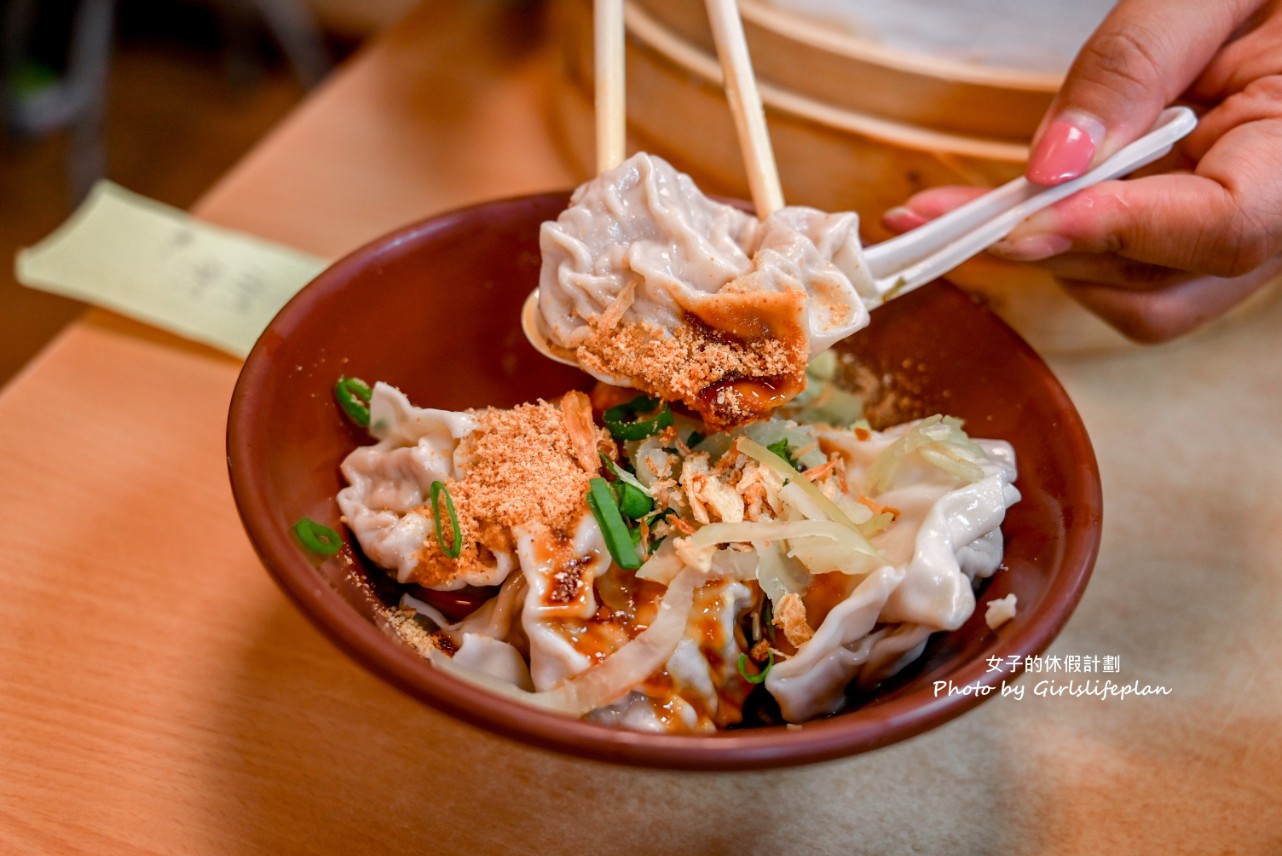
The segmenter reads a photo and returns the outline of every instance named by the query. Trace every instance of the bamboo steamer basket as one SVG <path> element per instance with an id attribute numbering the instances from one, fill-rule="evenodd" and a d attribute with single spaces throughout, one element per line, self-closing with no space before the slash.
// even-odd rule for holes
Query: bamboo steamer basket
<path id="1" fill-rule="evenodd" d="M 921 189 L 950 184 L 996 186 L 1022 174 L 1029 142 L 1062 78 L 1057 75 L 985 67 L 892 49 L 824 25 L 784 13 L 760 0 L 740 0 L 743 19 L 787 203 L 858 212 L 866 244 L 891 236 L 879 225 L 882 213 Z M 702 2 L 698 0 L 629 0 L 626 11 L 626 69 L 629 148 L 657 154 L 693 176 L 705 192 L 748 198 L 748 186 Z M 1078 353 L 1127 347 L 1128 341 L 1063 294 L 1052 278 L 1036 269 L 981 256 L 956 270 L 948 278 L 987 303 L 1043 353 Z M 565 81 L 554 93 L 554 114 L 568 152 L 585 176 L 594 164 L 591 0 L 553 0 L 549 23 L 558 37 Z"/>
<path id="2" fill-rule="evenodd" d="M 741 13 L 757 76 L 790 94 L 832 107 L 911 126 L 1002 142 L 1025 143 L 1037 127 L 1063 76 L 939 57 L 884 45 L 871 33 L 861 35 L 846 24 L 802 16 L 762 0 L 740 0 Z M 714 56 L 714 47 L 701 0 L 633 0 L 638 34 L 662 32 L 680 39 L 709 56 Z M 663 35 L 648 40 L 659 47 Z"/>

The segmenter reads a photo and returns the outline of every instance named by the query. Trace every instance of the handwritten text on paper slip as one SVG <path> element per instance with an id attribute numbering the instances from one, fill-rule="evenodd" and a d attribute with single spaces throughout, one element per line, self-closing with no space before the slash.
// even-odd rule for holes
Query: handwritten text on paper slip
<path id="1" fill-rule="evenodd" d="M 241 357 L 245 356 L 263 329 L 283 304 L 327 265 L 324 260 L 257 238 L 202 222 L 183 212 L 102 181 L 70 219 L 44 241 L 17 254 L 16 276 L 25 285 L 104 306 Z"/>

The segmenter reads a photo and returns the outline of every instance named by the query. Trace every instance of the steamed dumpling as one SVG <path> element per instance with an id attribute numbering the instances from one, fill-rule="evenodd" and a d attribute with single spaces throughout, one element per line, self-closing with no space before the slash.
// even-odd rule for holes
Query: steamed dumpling
<path id="1" fill-rule="evenodd" d="M 398 389 L 379 382 L 372 390 L 370 431 L 379 442 L 353 451 L 340 465 L 348 485 L 338 493 L 338 502 L 347 524 L 368 556 L 380 565 L 397 570 L 397 579 L 442 591 L 472 586 L 499 586 L 517 566 L 517 527 L 572 531 L 588 513 L 583 498 L 599 466 L 598 454 L 614 449 L 608 434 L 593 425 L 590 406 L 584 393 L 568 392 L 558 404 L 539 402 L 508 409 L 486 409 L 459 413 L 414 407 Z M 431 502 L 431 485 L 440 481 L 455 506 L 460 531 L 438 539 Z M 444 527 L 448 518 L 442 498 L 437 510 Z M 445 553 L 442 542 L 459 548 L 457 558 Z"/>
<path id="2" fill-rule="evenodd" d="M 877 684 L 917 658 L 932 632 L 957 630 L 975 611 L 974 582 L 992 575 L 1000 566 L 1003 551 L 1000 526 L 1009 507 L 1021 498 L 1014 484 L 1017 472 L 1013 449 L 1003 441 L 966 440 L 975 445 L 976 480 L 959 486 L 957 477 L 911 453 L 903 458 L 883 491 L 877 492 L 876 502 L 896 508 L 897 524 L 871 540 L 889 563 L 863 579 L 828 614 L 795 656 L 774 666 L 765 682 L 787 720 L 797 722 L 836 711 L 845 703 L 847 686 L 853 682 L 861 689 Z M 818 429 L 824 445 L 842 455 L 850 483 L 864 483 L 877 461 L 897 443 L 902 444 L 944 424 L 927 419 L 861 435 L 827 427 Z"/>
<path id="3" fill-rule="evenodd" d="M 487 602 L 457 622 L 407 592 L 395 630 L 438 666 L 536 706 L 637 730 L 708 732 L 739 723 L 756 673 L 786 721 L 799 722 L 839 710 L 854 691 L 874 687 L 919 657 L 932 633 L 957 629 L 975 612 L 975 582 L 996 572 L 1003 553 L 1001 523 L 1019 496 L 1014 451 L 1005 442 L 970 439 L 955 419 L 936 415 L 877 432 L 864 426 L 802 425 L 778 418 L 705 438 L 694 449 L 655 438 L 618 447 L 594 422 L 587 396 L 571 391 L 559 401 L 456 413 L 414 407 L 393 387 L 377 384 L 371 402 L 371 431 L 378 442 L 352 453 L 341 465 L 349 484 L 338 496 L 345 518 L 367 555 L 405 581 L 438 590 L 497 585 Z M 641 567 L 630 571 L 616 564 L 600 520 L 587 508 L 588 481 L 602 472 L 602 455 L 616 474 L 631 467 L 654 509 L 633 520 Z M 461 549 L 457 557 L 442 553 L 430 505 L 431 485 L 439 480 L 455 498 Z"/>
<path id="4" fill-rule="evenodd" d="M 715 429 L 746 423 L 769 413 L 803 389 L 808 360 L 868 323 L 865 301 L 874 295 L 860 247 L 856 214 L 831 214 L 808 208 L 788 206 L 762 221 L 740 210 L 705 197 L 690 178 L 659 158 L 641 153 L 579 188 L 558 220 L 543 224 L 539 311 L 548 341 L 602 381 L 637 388 L 671 401 L 683 401 Z"/>

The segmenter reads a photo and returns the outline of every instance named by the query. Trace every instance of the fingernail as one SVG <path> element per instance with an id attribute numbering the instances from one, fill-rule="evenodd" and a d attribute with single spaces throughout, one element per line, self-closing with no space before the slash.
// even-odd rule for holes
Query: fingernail
<path id="1" fill-rule="evenodd" d="M 998 242 L 990 247 L 990 252 L 1007 260 L 1029 262 L 1040 261 L 1065 252 L 1071 248 L 1071 241 L 1064 236 L 1056 234 L 1040 234 Z"/>
<path id="2" fill-rule="evenodd" d="M 1084 114 L 1064 114 L 1045 129 L 1029 158 L 1027 177 L 1031 182 L 1044 186 L 1054 186 L 1078 177 L 1086 171 L 1104 134 L 1104 127 L 1098 120 Z"/>
<path id="3" fill-rule="evenodd" d="M 899 232 L 909 231 L 919 227 L 927 222 L 924 217 L 906 206 L 897 206 L 886 211 L 883 215 L 883 223 L 886 227 Z"/>

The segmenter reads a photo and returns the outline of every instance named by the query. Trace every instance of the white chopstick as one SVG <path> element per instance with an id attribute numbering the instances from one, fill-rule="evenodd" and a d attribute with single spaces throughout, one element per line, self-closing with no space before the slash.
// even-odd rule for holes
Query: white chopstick
<path id="1" fill-rule="evenodd" d="M 707 11 L 723 74 L 724 84 L 739 139 L 753 201 L 759 218 L 763 219 L 783 206 L 783 196 L 765 121 L 764 111 L 752 68 L 742 24 L 735 0 L 706 0 Z"/>
<path id="2" fill-rule="evenodd" d="M 595 110 L 597 173 L 602 173 L 620 164 L 626 157 L 625 62 L 625 38 L 623 0 L 594 0 L 593 22 L 594 36 Z"/>

